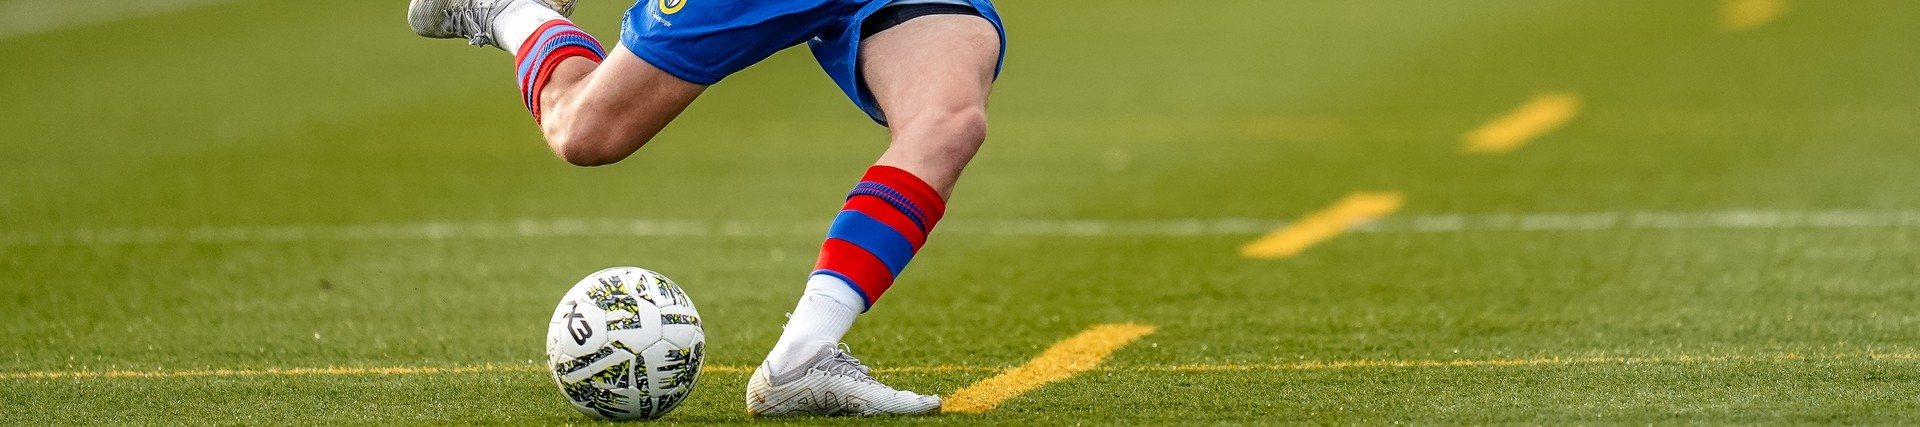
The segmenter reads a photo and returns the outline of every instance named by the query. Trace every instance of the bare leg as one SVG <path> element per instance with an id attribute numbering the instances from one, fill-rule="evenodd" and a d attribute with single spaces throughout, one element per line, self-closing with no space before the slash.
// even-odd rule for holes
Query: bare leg
<path id="1" fill-rule="evenodd" d="M 891 144 L 877 164 L 897 167 L 918 176 L 945 196 L 949 196 L 962 170 L 984 142 L 987 128 L 986 108 L 1000 49 L 1000 37 L 995 27 L 983 18 L 961 15 L 937 15 L 917 18 L 877 34 L 862 43 L 861 64 L 867 83 L 886 115 L 891 128 Z"/>
<path id="2" fill-rule="evenodd" d="M 614 163 L 626 158 L 645 144 L 683 111 L 707 87 L 679 79 L 645 62 L 620 45 L 608 53 L 605 63 L 597 64 L 585 58 L 569 58 L 554 71 L 541 93 L 542 117 L 541 128 L 550 148 L 557 156 L 575 165 L 596 166 Z"/>

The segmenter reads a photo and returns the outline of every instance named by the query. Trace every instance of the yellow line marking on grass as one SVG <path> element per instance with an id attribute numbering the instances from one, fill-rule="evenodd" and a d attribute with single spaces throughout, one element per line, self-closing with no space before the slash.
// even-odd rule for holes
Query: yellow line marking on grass
<path id="1" fill-rule="evenodd" d="M 983 413 L 993 410 L 1003 402 L 1046 384 L 1063 380 L 1096 367 L 1116 350 L 1156 330 L 1156 326 L 1131 324 L 1105 324 L 1096 326 L 1056 344 L 1028 363 L 957 391 L 947 398 L 942 408 L 942 412 L 971 413 Z"/>
<path id="2" fill-rule="evenodd" d="M 500 365 L 477 365 L 461 367 L 361 367 L 222 369 L 167 371 L 142 371 L 120 370 L 94 371 L 51 371 L 12 373 L 0 373 L 0 379 L 32 379 L 151 378 L 226 377 L 255 376 L 326 376 L 381 375 L 448 374 L 538 371 L 538 366 Z"/>
<path id="3" fill-rule="evenodd" d="M 1723 0 L 1721 10 L 1721 30 L 1728 32 L 1736 32 L 1752 30 L 1766 25 L 1776 20 L 1785 13 L 1789 6 L 1787 0 Z"/>
<path id="4" fill-rule="evenodd" d="M 1008 368 L 1000 367 L 968 366 L 956 365 L 937 365 L 935 366 L 910 367 L 876 368 L 871 369 L 876 373 L 994 373 L 1004 372 Z"/>
<path id="5" fill-rule="evenodd" d="M 162 370 L 47 371 L 0 373 L 0 380 L 39 379 L 104 379 L 279 376 L 284 377 L 311 376 L 355 376 L 494 373 L 544 372 L 544 368 L 536 365 L 489 365 L 450 367 L 345 367 L 179 370 L 174 371 Z M 874 369 L 878 373 L 943 373 L 962 372 L 983 373 L 1000 372 L 1004 368 L 954 365 L 885 368 Z M 719 365 L 707 365 L 702 368 L 702 373 L 741 374 L 752 372 L 752 367 Z"/>
<path id="6" fill-rule="evenodd" d="M 1400 209 L 1404 200 L 1403 194 L 1398 192 L 1357 192 L 1348 195 L 1332 206 L 1272 232 L 1259 239 L 1242 246 L 1240 252 L 1243 257 L 1258 259 L 1283 259 L 1295 256 L 1312 246 L 1337 236 L 1357 224 L 1388 215 Z"/>
<path id="7" fill-rule="evenodd" d="M 1561 365 L 1616 365 L 1692 364 L 1742 362 L 1782 362 L 1847 360 L 1862 359 L 1880 361 L 1920 361 L 1920 353 L 1848 353 L 1818 356 L 1809 356 L 1796 353 L 1781 353 L 1772 355 L 1746 356 L 1714 355 L 1682 355 L 1662 357 L 1551 357 L 1496 359 L 1417 360 L 1393 360 L 1306 361 L 1274 364 L 1208 364 L 1140 367 L 1129 370 L 1147 372 L 1213 372 L 1358 369 L 1377 368 L 1455 368 L 1478 367 L 1515 367 Z"/>
<path id="8" fill-rule="evenodd" d="M 1521 106 L 1477 128 L 1465 135 L 1464 152 L 1471 153 L 1501 154 L 1513 151 L 1548 133 L 1560 128 L 1579 114 L 1582 102 L 1580 96 L 1573 93 L 1560 92 L 1538 94 Z"/>
<path id="9" fill-rule="evenodd" d="M 1558 357 L 1432 360 L 1412 359 L 1377 359 L 1330 361 L 1304 361 L 1284 363 L 1203 364 L 1096 368 L 1091 370 L 1111 372 L 1241 372 L 1266 371 L 1411 368 L 1515 367 L 1554 365 L 1639 364 L 1694 364 L 1740 362 L 1779 362 L 1859 360 L 1907 362 L 1920 361 L 1920 352 L 1893 352 L 1873 353 L 1857 352 L 1820 355 L 1789 353 L 1751 356 L 1705 355 L 1685 355 L 1654 357 Z M 405 367 L 225 369 L 170 371 L 51 371 L 0 373 L 0 380 L 49 379 L 100 379 L 287 376 L 349 376 L 490 373 L 526 373 L 545 372 L 542 367 L 534 365 L 478 365 L 461 367 Z M 875 368 L 874 373 L 991 373 L 1010 372 L 1006 368 L 978 366 L 938 365 L 934 366 Z M 741 366 L 709 365 L 702 368 L 702 373 L 725 374 L 747 374 L 753 368 Z"/>

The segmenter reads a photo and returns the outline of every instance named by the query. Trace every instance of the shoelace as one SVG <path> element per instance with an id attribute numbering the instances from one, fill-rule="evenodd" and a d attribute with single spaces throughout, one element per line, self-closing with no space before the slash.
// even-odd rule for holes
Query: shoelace
<path id="1" fill-rule="evenodd" d="M 471 46 L 483 46 L 489 44 L 491 39 L 487 32 L 480 30 L 487 27 L 477 18 L 480 14 L 474 13 L 476 6 L 470 5 L 461 7 L 452 8 L 445 11 L 447 18 L 451 21 L 454 32 L 461 34 L 468 34 L 468 41 Z"/>
<path id="2" fill-rule="evenodd" d="M 836 346 L 836 351 L 830 356 L 829 363 L 825 364 L 824 370 L 831 374 L 850 376 L 860 381 L 871 382 L 878 382 L 870 376 L 871 369 L 850 354 L 850 348 L 846 343 L 841 343 Z"/>

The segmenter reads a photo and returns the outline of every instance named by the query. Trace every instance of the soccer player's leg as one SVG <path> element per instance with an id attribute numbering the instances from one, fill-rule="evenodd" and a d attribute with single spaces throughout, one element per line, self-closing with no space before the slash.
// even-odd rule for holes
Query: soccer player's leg
<path id="1" fill-rule="evenodd" d="M 574 4 L 573 0 L 411 0 L 408 20 L 415 33 L 434 38 L 466 38 L 470 44 L 495 46 L 515 54 L 516 78 L 525 103 L 554 153 L 570 163 L 583 166 L 605 165 L 622 160 L 646 143 L 692 102 L 707 87 L 677 78 L 636 57 L 622 44 L 609 56 L 596 40 L 564 17 Z"/>
<path id="2" fill-rule="evenodd" d="M 939 398 L 896 390 L 872 379 L 864 365 L 836 345 L 859 313 L 873 306 L 919 249 L 944 212 L 946 201 L 962 171 L 986 139 L 986 102 L 999 63 L 1002 40 L 997 26 L 977 15 L 942 13 L 908 17 L 860 42 L 858 58 L 866 86 L 891 128 L 890 146 L 857 185 L 831 227 L 815 271 L 778 344 L 750 380 L 747 398 L 750 413 L 761 415 L 880 415 L 932 413 L 939 409 Z"/>
<path id="3" fill-rule="evenodd" d="M 556 155 L 570 163 L 581 166 L 596 166 L 614 163 L 624 159 L 643 146 L 689 106 L 707 87 L 675 78 L 627 51 L 625 45 L 619 45 L 602 65 L 576 58 L 559 66 L 539 93 L 538 106 L 533 107 L 549 146 Z"/>

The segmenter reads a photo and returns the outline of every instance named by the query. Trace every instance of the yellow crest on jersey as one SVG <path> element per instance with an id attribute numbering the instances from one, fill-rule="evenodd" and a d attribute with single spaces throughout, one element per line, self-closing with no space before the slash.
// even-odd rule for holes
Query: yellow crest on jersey
<path id="1" fill-rule="evenodd" d="M 659 9 L 664 14 L 674 14 L 681 10 L 686 4 L 688 0 L 657 0 Z"/>

